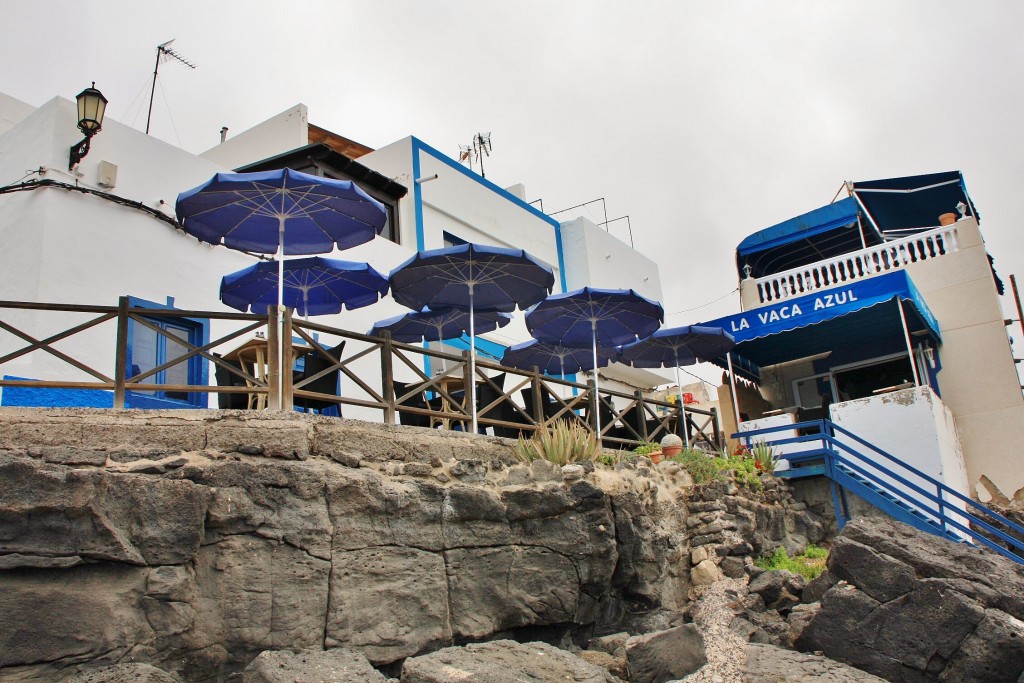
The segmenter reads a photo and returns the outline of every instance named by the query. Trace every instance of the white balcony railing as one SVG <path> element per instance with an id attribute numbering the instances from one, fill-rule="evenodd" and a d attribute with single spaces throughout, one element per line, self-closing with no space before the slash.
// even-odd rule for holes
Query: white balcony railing
<path id="1" fill-rule="evenodd" d="M 948 225 L 914 235 L 764 277 L 755 279 L 759 300 L 763 303 L 799 296 L 845 283 L 904 268 L 909 264 L 941 256 L 959 250 L 956 225 Z"/>

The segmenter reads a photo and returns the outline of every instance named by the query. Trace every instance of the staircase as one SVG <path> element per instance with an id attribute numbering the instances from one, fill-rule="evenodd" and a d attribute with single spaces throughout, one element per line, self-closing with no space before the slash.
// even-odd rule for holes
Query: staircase
<path id="1" fill-rule="evenodd" d="M 776 476 L 791 479 L 822 476 L 829 478 L 837 521 L 840 530 L 850 518 L 847 494 L 852 493 L 897 520 L 919 529 L 954 541 L 986 546 L 1019 563 L 1024 565 L 1024 528 L 1003 516 L 900 460 L 829 420 L 816 420 L 740 433 L 732 436 L 750 444 L 761 440 L 775 447 L 796 445 L 797 453 L 788 452 L 784 457 L 790 464 L 790 469 L 775 471 Z M 803 436 L 792 437 L 794 430 Z"/>

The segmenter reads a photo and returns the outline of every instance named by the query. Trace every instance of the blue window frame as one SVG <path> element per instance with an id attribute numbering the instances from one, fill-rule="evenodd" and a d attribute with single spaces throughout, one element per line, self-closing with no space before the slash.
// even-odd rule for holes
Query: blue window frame
<path id="1" fill-rule="evenodd" d="M 169 360 L 187 353 L 185 343 L 195 346 L 205 345 L 209 340 L 209 320 L 196 318 L 164 317 L 159 315 L 159 310 L 174 310 L 173 299 L 169 297 L 166 304 L 161 304 L 129 296 L 129 306 L 135 308 L 149 308 L 154 310 L 153 316 L 146 316 L 147 322 L 162 331 L 158 331 L 129 319 L 127 353 L 127 377 L 131 378 L 161 365 Z M 159 391 L 147 392 L 128 391 L 126 395 L 126 408 L 204 408 L 208 406 L 208 394 L 200 392 Z M 208 381 L 208 364 L 201 356 L 193 356 L 187 360 L 165 369 L 145 379 L 141 383 L 161 385 L 206 385 Z"/>

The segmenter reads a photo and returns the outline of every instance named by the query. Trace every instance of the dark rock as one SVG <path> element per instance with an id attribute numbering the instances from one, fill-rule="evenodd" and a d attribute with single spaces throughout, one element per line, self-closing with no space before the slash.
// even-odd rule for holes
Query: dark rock
<path id="1" fill-rule="evenodd" d="M 998 608 L 1017 609 L 1024 571 L 998 554 L 963 547 L 895 522 L 864 517 L 846 526 L 842 537 L 835 542 L 829 560 L 830 572 L 848 578 L 823 594 L 821 609 L 797 639 L 798 650 L 822 650 L 827 656 L 887 678 L 902 681 L 1014 681 L 1024 672 L 1024 621 Z M 987 573 L 973 575 L 980 568 Z"/>
<path id="2" fill-rule="evenodd" d="M 757 642 L 766 642 L 784 647 L 789 646 L 789 625 L 777 611 L 767 610 L 763 612 L 747 612 L 746 617 L 764 636 L 759 638 L 756 634 L 751 638 Z"/>
<path id="3" fill-rule="evenodd" d="M 0 511 L 0 555 L 127 562 L 133 564 L 172 564 L 185 562 L 193 558 L 203 537 L 204 520 L 210 495 L 207 490 L 188 481 L 175 481 L 153 477 L 43 465 L 31 461 L 0 457 Z"/>
<path id="4" fill-rule="evenodd" d="M 821 681 L 832 683 L 882 683 L 886 680 L 824 657 L 796 652 L 770 645 L 752 643 L 747 647 L 741 683 L 817 683 Z"/>
<path id="5" fill-rule="evenodd" d="M 344 451 L 333 451 L 329 454 L 331 459 L 346 467 L 355 468 L 360 468 L 362 460 L 361 457 L 357 454 Z"/>
<path id="6" fill-rule="evenodd" d="M 178 675 L 164 671 L 148 664 L 140 663 L 129 663 L 110 666 L 83 672 L 65 681 L 65 683 L 181 683 L 182 679 Z"/>
<path id="7" fill-rule="evenodd" d="M 448 647 L 429 654 L 406 659 L 402 667 L 401 683 L 450 683 L 454 680 L 483 681 L 490 683 L 519 683 L 523 681 L 555 681 L 568 680 L 580 683 L 615 683 L 616 679 L 606 669 L 587 662 L 577 656 L 544 643 L 534 642 L 522 644 L 506 639 L 484 643 L 470 644 L 463 647 Z M 456 671 L 458 678 L 452 677 Z"/>
<path id="8" fill-rule="evenodd" d="M 727 578 L 740 578 L 746 575 L 746 566 L 742 559 L 733 556 L 729 556 L 722 559 L 719 566 Z"/>
<path id="9" fill-rule="evenodd" d="M 767 607 L 772 608 L 783 597 L 783 593 L 787 592 L 787 585 L 793 573 L 784 570 L 769 570 L 752 579 L 749 585 L 749 592 L 757 593 L 762 596 Z"/>
<path id="10" fill-rule="evenodd" d="M 485 481 L 488 469 L 486 464 L 482 460 L 470 459 L 459 460 L 450 468 L 450 474 L 454 477 L 465 483 L 481 483 Z"/>
<path id="11" fill-rule="evenodd" d="M 614 655 L 620 651 L 625 652 L 625 645 L 631 634 L 625 632 L 592 638 L 587 645 L 589 649 L 601 651 Z"/>
<path id="12" fill-rule="evenodd" d="M 372 667 L 364 655 L 356 651 L 341 648 L 324 651 L 265 651 L 253 660 L 242 673 L 242 683 L 294 683 L 298 681 L 315 681 L 319 683 L 384 683 L 387 679 L 378 671 Z"/>
<path id="13" fill-rule="evenodd" d="M 813 603 L 820 602 L 822 595 L 838 582 L 829 571 L 825 570 L 817 577 L 808 582 L 801 593 L 801 602 L 808 603 Z"/>
<path id="14" fill-rule="evenodd" d="M 887 602 L 912 591 L 916 583 L 916 577 L 912 567 L 901 561 L 881 553 L 870 547 L 841 536 L 833 541 L 828 560 L 829 572 L 838 579 L 850 582 L 879 602 Z"/>
<path id="15" fill-rule="evenodd" d="M 820 609 L 820 603 L 795 605 L 786 618 L 789 627 L 787 647 L 792 647 L 797 641 L 810 622 L 817 614 Z"/>
<path id="16" fill-rule="evenodd" d="M 958 651 L 950 660 L 938 680 L 960 683 L 1014 683 L 1020 676 L 1024 676 L 1024 623 L 1003 612 L 989 609 L 975 631 L 962 642 Z"/>
<path id="17" fill-rule="evenodd" d="M 632 683 L 661 683 L 682 678 L 694 672 L 707 662 L 703 636 L 695 625 L 688 624 L 671 629 L 632 637 L 627 641 L 626 649 Z"/>

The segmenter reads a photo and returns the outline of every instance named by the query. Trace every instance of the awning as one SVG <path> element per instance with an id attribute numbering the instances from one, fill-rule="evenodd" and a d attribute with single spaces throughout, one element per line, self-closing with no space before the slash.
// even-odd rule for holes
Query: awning
<path id="1" fill-rule="evenodd" d="M 758 368 L 836 350 L 863 350 L 871 353 L 888 348 L 905 348 L 902 326 L 896 301 L 903 302 L 903 310 L 913 340 L 927 336 L 937 345 L 940 341 L 939 325 L 905 271 L 898 271 L 741 313 L 700 324 L 721 327 L 732 334 L 738 343 L 732 352 L 744 360 L 736 365 L 737 374 L 759 382 Z M 722 367 L 728 366 L 723 357 L 711 361 Z"/>
<path id="2" fill-rule="evenodd" d="M 964 204 L 965 214 L 980 219 L 967 191 L 962 175 L 958 170 L 931 174 L 852 183 L 853 193 L 863 206 L 870 221 L 883 233 L 893 237 L 938 227 L 939 223 L 938 216 L 945 213 L 957 213 L 957 204 Z"/>
<path id="3" fill-rule="evenodd" d="M 858 221 L 859 206 L 855 198 L 849 197 L 759 231 L 745 238 L 736 249 L 736 260 L 739 277 L 745 277 L 744 267 L 750 265 L 751 277 L 759 277 L 815 262 L 862 248 L 865 241 L 868 246 L 882 243 L 883 239 L 866 221 L 863 226 L 863 243 Z"/>

